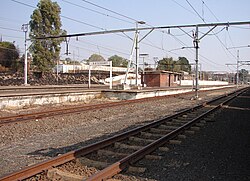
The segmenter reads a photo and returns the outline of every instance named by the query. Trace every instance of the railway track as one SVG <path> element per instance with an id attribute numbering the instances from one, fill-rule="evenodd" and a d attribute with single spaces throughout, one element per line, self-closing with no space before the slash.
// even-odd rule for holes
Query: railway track
<path id="1" fill-rule="evenodd" d="M 0 126 L 6 124 L 16 123 L 26 121 L 37 119 L 39 119 L 53 116 L 62 115 L 80 112 L 93 110 L 107 108 L 118 106 L 135 103 L 140 103 L 146 101 L 151 101 L 164 98 L 172 97 L 176 97 L 186 95 L 190 95 L 194 93 L 192 92 L 186 92 L 188 93 L 183 93 L 175 95 L 158 96 L 154 97 L 145 98 L 139 99 L 129 100 L 125 100 L 117 102 L 102 103 L 102 104 L 73 106 L 68 108 L 64 108 L 56 109 L 45 111 L 31 113 L 25 114 L 21 114 L 12 116 L 0 117 Z"/>
<path id="2" fill-rule="evenodd" d="M 171 116 L 166 117 L 146 125 L 126 132 L 96 143 L 75 151 L 72 151 L 54 158 L 50 160 L 31 166 L 19 171 L 3 177 L 0 180 L 20 180 L 24 179 L 31 180 L 52 180 L 56 178 L 63 178 L 79 180 L 101 180 L 109 178 L 124 170 L 144 171 L 144 168 L 136 167 L 132 167 L 136 162 L 145 157 L 147 159 L 161 159 L 161 155 L 155 154 L 155 150 L 162 152 L 169 151 L 168 144 L 180 144 L 181 140 L 186 137 L 186 134 L 192 134 L 199 129 L 225 104 L 244 92 L 247 89 L 243 89 L 236 92 L 232 92 L 231 94 L 222 96 L 205 103 L 183 111 Z"/>

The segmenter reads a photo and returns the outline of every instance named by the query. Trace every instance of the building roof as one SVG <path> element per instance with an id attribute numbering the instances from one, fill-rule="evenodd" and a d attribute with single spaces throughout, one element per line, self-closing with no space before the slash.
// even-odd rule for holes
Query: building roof
<path id="1" fill-rule="evenodd" d="M 169 71 L 161 70 L 155 70 L 151 71 L 145 71 L 146 74 L 171 74 L 182 75 L 182 73 Z"/>

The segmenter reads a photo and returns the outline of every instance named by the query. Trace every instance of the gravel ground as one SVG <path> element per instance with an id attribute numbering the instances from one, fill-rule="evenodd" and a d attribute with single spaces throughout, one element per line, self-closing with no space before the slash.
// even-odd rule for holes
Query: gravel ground
<path id="1" fill-rule="evenodd" d="M 170 147 L 170 151 L 164 155 L 164 159 L 160 161 L 150 161 L 144 159 L 140 161 L 139 165 L 148 165 L 147 172 L 141 175 L 133 175 L 135 179 L 140 177 L 140 180 L 145 180 L 149 179 L 163 181 L 167 180 L 170 181 L 208 181 L 212 180 L 229 181 L 250 181 L 250 154 L 249 156 L 250 148 L 249 144 L 250 142 L 250 124 L 249 120 L 250 114 L 250 90 L 248 93 L 248 97 L 242 97 L 237 100 L 231 102 L 229 107 L 225 108 L 212 120 L 210 120 L 215 122 L 209 122 L 199 131 L 185 140 L 179 145 Z"/>
<path id="2" fill-rule="evenodd" d="M 0 126 L 0 176 L 17 170 L 26 166 L 34 164 L 69 151 L 76 149 L 99 140 L 141 125 L 162 117 L 192 106 L 200 102 L 233 90 L 232 88 L 218 91 L 201 93 L 200 96 L 203 100 L 191 100 L 191 95 L 173 98 L 165 98 L 160 100 L 147 102 L 142 104 L 134 103 L 134 104 L 108 108 L 80 113 L 76 113 L 62 116 L 58 116 L 37 120 L 33 120 L 23 123 Z M 26 112 L 37 111 L 37 108 L 24 111 Z M 39 110 L 49 109 L 46 107 L 40 107 Z M 1 112 L 1 116 L 7 113 Z"/>

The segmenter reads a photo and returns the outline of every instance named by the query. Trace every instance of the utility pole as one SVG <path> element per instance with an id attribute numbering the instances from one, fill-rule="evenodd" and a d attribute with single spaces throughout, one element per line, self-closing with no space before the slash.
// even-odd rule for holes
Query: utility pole
<path id="1" fill-rule="evenodd" d="M 136 78 L 135 83 L 137 87 L 138 83 L 138 48 L 139 50 L 138 43 L 138 35 L 139 37 L 138 28 L 138 22 L 136 22 L 136 30 L 135 35 L 136 33 L 135 39 L 136 37 L 135 42 L 135 48 L 136 58 L 135 56 L 136 62 L 135 60 L 136 64 Z"/>
<path id="2" fill-rule="evenodd" d="M 136 37 L 135 41 L 135 45 L 136 57 L 136 81 L 135 83 L 137 87 L 138 84 L 138 68 L 139 68 L 138 64 L 139 66 L 138 61 L 139 47 L 139 37 L 138 24 L 145 24 L 145 22 L 143 21 L 137 21 L 136 24 L 136 28 L 135 32 L 136 36 L 135 39 Z"/>
<path id="3" fill-rule="evenodd" d="M 148 56 L 150 54 L 144 53 L 138 55 L 141 57 L 142 57 L 143 61 L 143 65 L 142 72 L 143 70 L 142 75 L 142 87 L 144 87 L 145 83 L 145 75 L 144 77 L 145 71 L 145 65 L 144 58 Z"/>
<path id="4" fill-rule="evenodd" d="M 236 82 L 236 86 L 238 90 L 239 76 L 239 50 L 237 50 L 237 71 Z"/>
<path id="5" fill-rule="evenodd" d="M 194 37 L 194 46 L 196 50 L 196 56 L 195 61 L 196 65 L 195 78 L 195 98 L 198 99 L 198 51 L 199 47 L 198 43 L 199 45 L 198 30 L 198 26 L 196 26 L 196 29 Z"/>
<path id="6" fill-rule="evenodd" d="M 27 36 L 28 28 L 28 24 L 23 24 L 21 29 L 22 29 L 25 34 L 25 53 L 24 57 L 25 55 L 24 66 L 24 85 L 27 85 L 27 76 L 28 78 L 27 71 L 28 73 L 27 66 Z"/>
<path id="7" fill-rule="evenodd" d="M 155 62 L 154 67 L 156 70 L 156 66 L 158 61 L 158 57 L 153 57 L 154 62 Z"/>

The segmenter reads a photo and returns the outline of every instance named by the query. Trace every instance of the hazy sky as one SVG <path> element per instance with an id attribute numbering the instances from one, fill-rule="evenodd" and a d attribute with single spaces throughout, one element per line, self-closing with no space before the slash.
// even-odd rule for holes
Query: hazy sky
<path id="1" fill-rule="evenodd" d="M 135 27 L 135 21 L 144 21 L 148 24 L 140 27 L 151 26 L 181 25 L 192 24 L 196 24 L 216 22 L 225 22 L 250 21 L 250 0 L 146 0 L 87 0 L 76 0 L 72 1 L 68 0 L 58 0 L 57 2 L 61 8 L 61 17 L 63 28 L 70 34 L 75 33 L 99 31 Z M 225 63 L 236 63 L 237 50 L 240 50 L 240 60 L 250 60 L 250 48 L 242 48 L 226 49 L 233 47 L 245 46 L 250 45 L 250 25 L 243 25 L 241 26 L 217 27 L 213 32 L 203 38 L 200 43 L 199 58 L 203 70 L 228 71 L 230 72 L 235 70 L 234 66 L 227 67 Z M 193 40 L 188 35 L 192 36 L 193 28 L 184 28 L 159 31 L 155 30 L 145 39 L 140 44 L 140 53 L 146 53 L 150 55 L 146 60 L 148 63 L 153 64 L 153 57 L 157 57 L 160 59 L 164 57 L 172 57 L 177 60 L 179 56 L 186 56 L 191 63 L 194 63 L 195 57 L 195 52 L 193 48 L 180 49 L 183 47 L 189 47 L 193 46 Z M 86 37 L 71 38 L 69 41 L 69 50 L 71 54 L 68 57 L 80 60 L 88 58 L 91 54 L 96 53 L 101 55 L 106 58 L 116 54 L 125 58 L 129 58 L 132 45 L 132 41 L 125 36 L 133 37 L 134 33 L 125 33 L 127 35 L 121 34 L 98 35 Z M 9 41 L 14 42 L 24 53 L 24 34 L 21 29 L 22 24 L 30 22 L 30 17 L 39 0 L 1 0 L 0 23 L 0 35 L 3 41 Z M 65 51 L 65 43 L 62 43 L 62 50 L 61 55 L 62 59 L 66 58 Z M 201 36 L 209 30 L 208 28 L 200 28 L 199 36 Z M 92 5 L 88 1 L 113 11 L 114 13 Z M 140 38 L 148 32 L 148 31 L 140 32 Z M 248 65 L 243 67 L 250 70 Z"/>

